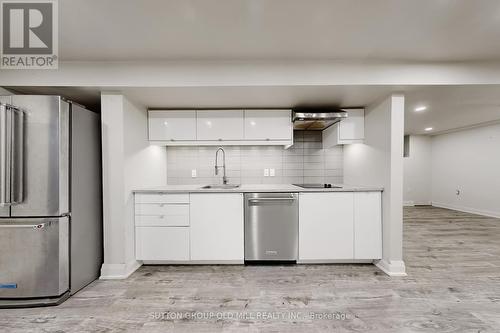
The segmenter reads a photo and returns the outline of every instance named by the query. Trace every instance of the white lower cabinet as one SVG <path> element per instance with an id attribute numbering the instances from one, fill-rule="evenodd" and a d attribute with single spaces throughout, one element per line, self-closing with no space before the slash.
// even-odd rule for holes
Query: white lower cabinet
<path id="1" fill-rule="evenodd" d="M 242 193 L 208 193 L 176 194 L 152 194 L 136 194 L 135 229 L 136 260 L 149 261 L 168 261 L 226 263 L 244 263 L 244 202 Z M 318 192 L 318 193 L 299 193 L 299 262 L 324 262 L 340 260 L 367 260 L 380 259 L 382 255 L 382 233 L 381 192 Z"/>
<path id="2" fill-rule="evenodd" d="M 299 261 L 323 261 L 334 260 L 353 259 L 354 255 L 354 246 L 353 209 L 354 197 L 352 192 L 345 192 L 327 193 L 324 192 L 320 193 L 300 193 L 299 200 Z"/>
<path id="3" fill-rule="evenodd" d="M 381 192 L 356 192 L 354 195 L 354 246 L 354 259 L 382 259 L 382 229 Z"/>
<path id="4" fill-rule="evenodd" d="M 189 194 L 139 193 L 135 195 L 135 251 L 137 260 L 154 261 L 188 261 L 190 257 L 189 203 Z"/>
<path id="5" fill-rule="evenodd" d="M 190 259 L 190 254 L 189 227 L 136 227 L 136 260 L 149 260 L 186 261 Z"/>
<path id="6" fill-rule="evenodd" d="M 382 255 L 382 225 L 381 202 L 381 192 L 333 192 L 323 193 L 301 193 L 299 201 L 299 260 L 305 262 L 316 262 L 342 260 L 369 260 L 380 259 Z"/>
<path id="7" fill-rule="evenodd" d="M 243 262 L 244 258 L 244 224 L 243 197 L 242 193 L 201 193 L 201 194 L 190 194 L 190 204 L 191 260 L 196 261 L 228 261 Z"/>

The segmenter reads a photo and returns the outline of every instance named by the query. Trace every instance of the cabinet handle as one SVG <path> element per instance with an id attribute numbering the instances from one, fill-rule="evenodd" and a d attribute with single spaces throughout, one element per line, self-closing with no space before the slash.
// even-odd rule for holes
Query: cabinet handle
<path id="1" fill-rule="evenodd" d="M 222 141 L 221 137 L 220 139 L 219 137 L 218 141 Z"/>
<path id="2" fill-rule="evenodd" d="M 164 219 L 165 216 L 164 215 L 160 215 L 159 217 L 160 219 Z"/>
<path id="3" fill-rule="evenodd" d="M 161 203 L 160 202 L 159 207 L 164 207 L 165 204 Z"/>

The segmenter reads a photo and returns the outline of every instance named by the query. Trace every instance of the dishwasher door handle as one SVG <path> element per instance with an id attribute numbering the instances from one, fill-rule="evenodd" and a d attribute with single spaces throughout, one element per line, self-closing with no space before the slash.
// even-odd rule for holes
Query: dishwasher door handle
<path id="1" fill-rule="evenodd" d="M 293 197 L 272 197 L 270 198 L 262 198 L 248 199 L 250 203 L 251 202 L 258 202 L 275 201 L 294 201 L 297 199 Z"/>

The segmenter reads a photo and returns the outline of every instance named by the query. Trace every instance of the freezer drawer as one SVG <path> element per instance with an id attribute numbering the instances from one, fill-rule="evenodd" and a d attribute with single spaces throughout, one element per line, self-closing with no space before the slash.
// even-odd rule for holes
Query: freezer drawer
<path id="1" fill-rule="evenodd" d="M 9 298 L 21 298 L 54 297 L 61 295 L 69 290 L 69 222 L 67 217 L 61 218 L 33 218 L 11 219 L 0 219 L 0 299 Z"/>

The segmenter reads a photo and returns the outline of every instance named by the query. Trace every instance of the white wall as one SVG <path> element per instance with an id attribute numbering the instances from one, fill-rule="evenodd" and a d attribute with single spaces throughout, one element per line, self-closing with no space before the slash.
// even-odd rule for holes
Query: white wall
<path id="1" fill-rule="evenodd" d="M 383 214 L 383 259 L 377 265 L 390 275 L 405 275 L 405 267 L 402 255 L 402 227 L 403 217 L 402 212 L 403 190 L 403 156 L 404 112 L 404 96 L 393 95 L 381 102 L 366 109 L 365 116 L 365 144 L 344 145 L 344 183 L 353 185 L 380 186 L 385 189 L 382 196 Z"/>
<path id="2" fill-rule="evenodd" d="M 404 158 L 404 179 L 403 183 L 404 185 L 403 200 L 405 205 L 431 205 L 431 162 L 432 140 L 430 136 L 417 135 L 413 135 L 409 137 L 410 143 L 410 156 Z"/>
<path id="3" fill-rule="evenodd" d="M 140 264 L 135 261 L 134 248 L 134 207 L 132 191 L 135 187 L 159 186 L 166 185 L 166 151 L 164 147 L 150 146 L 147 140 L 147 113 L 145 109 L 136 106 L 131 103 L 121 94 L 103 93 L 101 97 L 101 107 L 103 162 L 104 245 L 104 263 L 101 270 L 101 278 L 125 278 L 133 272 Z"/>
<path id="4" fill-rule="evenodd" d="M 432 205 L 490 216 L 500 217 L 500 124 L 493 125 L 434 136 L 432 140 Z M 460 190 L 460 195 L 456 195 L 456 190 Z"/>

